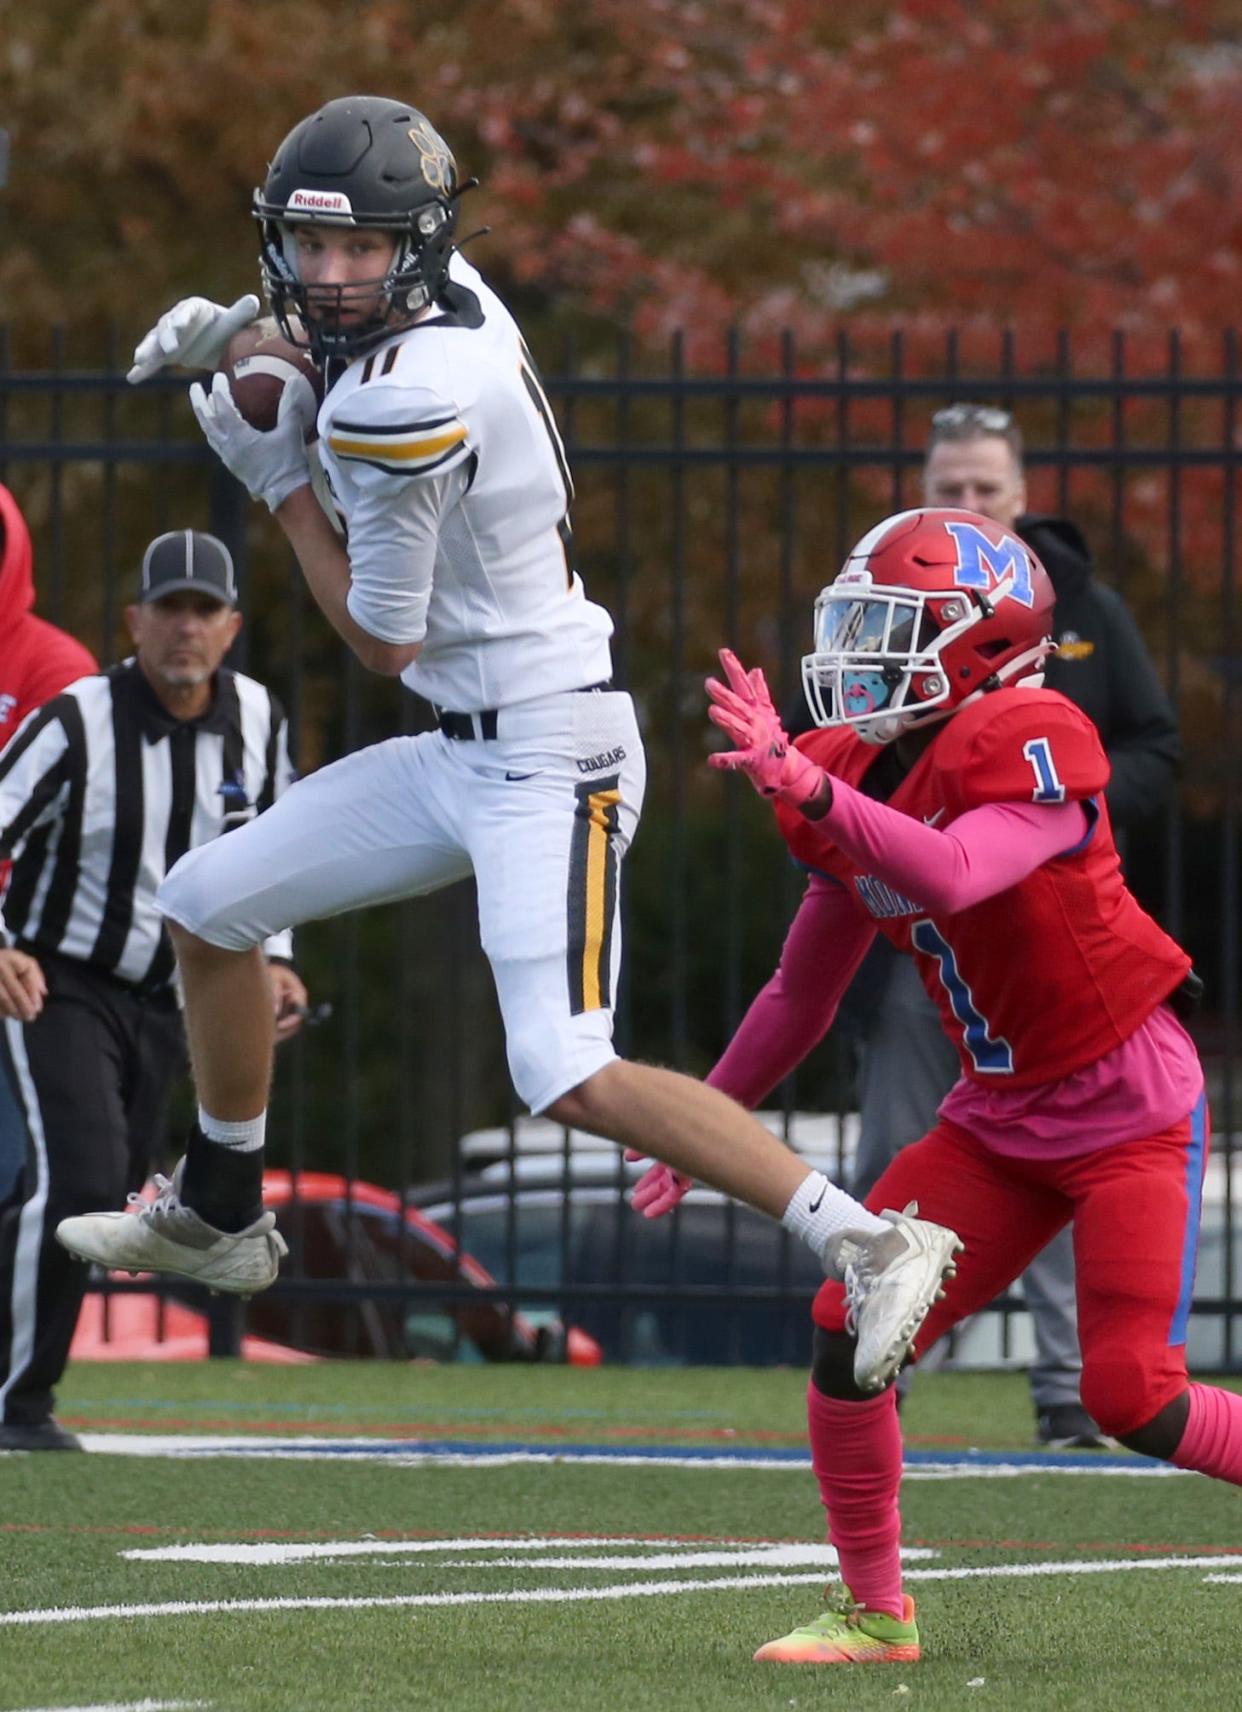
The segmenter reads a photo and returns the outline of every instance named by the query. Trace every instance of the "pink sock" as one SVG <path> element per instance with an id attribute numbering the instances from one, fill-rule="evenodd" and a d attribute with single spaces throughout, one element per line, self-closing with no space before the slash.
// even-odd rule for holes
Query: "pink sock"
<path id="1" fill-rule="evenodd" d="M 1242 1396 L 1219 1388 L 1192 1383 L 1189 1389 L 1189 1416 L 1181 1441 L 1169 1460 L 1177 1467 L 1200 1472 L 1242 1486 Z"/>
<path id="2" fill-rule="evenodd" d="M 811 1382 L 808 1386 L 808 1417 L 813 1466 L 828 1519 L 829 1540 L 838 1552 L 842 1577 L 856 1602 L 872 1610 L 903 1618 L 898 1495 L 902 1470 L 902 1442 L 894 1390 L 863 1401 L 844 1401 L 826 1397 Z"/>

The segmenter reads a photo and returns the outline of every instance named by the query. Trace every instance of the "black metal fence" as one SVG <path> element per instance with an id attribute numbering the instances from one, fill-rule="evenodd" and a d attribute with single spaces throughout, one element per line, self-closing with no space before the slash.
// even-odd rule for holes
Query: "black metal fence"
<path id="1" fill-rule="evenodd" d="M 701 680 L 724 641 L 765 665 L 784 705 L 793 705 L 814 596 L 865 527 L 915 499 L 928 415 L 960 397 L 1012 407 L 1026 432 L 1032 509 L 1072 515 L 1093 543 L 1099 574 L 1121 590 L 1137 616 L 1181 720 L 1186 758 L 1177 800 L 1129 837 L 1126 868 L 1141 899 L 1191 950 L 1208 986 L 1196 1034 L 1208 1074 L 1215 1134 L 1191 1355 L 1202 1366 L 1235 1366 L 1239 1301 L 1233 1182 L 1238 1006 L 1238 348 L 1232 333 L 1209 343 L 1170 336 L 1162 352 L 1132 351 L 1122 334 L 1090 363 L 1064 337 L 1028 356 L 1008 334 L 970 364 L 954 337 L 933 355 L 896 335 L 884 351 L 856 350 L 843 335 L 828 360 L 804 361 L 789 336 L 758 352 L 734 339 L 706 362 L 678 339 L 662 358 L 618 344 L 545 362 L 579 488 L 574 520 L 587 590 L 614 612 L 618 675 L 636 695 L 650 753 L 648 807 L 626 880 L 628 967 L 617 1020 L 623 1050 L 704 1073 L 773 963 L 797 890 L 760 806 L 707 773 Z M 591 1356 L 591 1337 L 609 1359 L 801 1359 L 811 1278 L 780 1232 L 710 1199 L 653 1228 L 626 1210 L 617 1158 L 515 1115 L 488 973 L 477 947 L 469 886 L 438 897 L 304 929 L 298 954 L 316 1000 L 332 1003 L 332 1018 L 282 1051 L 270 1129 L 273 1187 L 295 1251 L 278 1287 L 247 1311 L 250 1328 L 280 1341 L 334 1353 L 551 1355 Z M 0 472 L 32 521 L 41 611 L 80 634 L 105 661 L 123 652 L 119 622 L 144 542 L 167 527 L 212 527 L 235 551 L 248 621 L 236 662 L 272 684 L 291 706 L 304 769 L 393 731 L 419 729 L 426 710 L 388 681 L 368 680 L 313 611 L 277 532 L 205 452 L 176 379 L 128 390 L 118 343 L 74 367 L 63 334 L 52 335 L 45 366 L 15 370 L 0 330 Z M 850 1055 L 828 1043 L 784 1087 L 773 1124 L 849 1173 Z M 995 1359 L 1021 1348 L 1008 1305 L 996 1320 Z M 226 1347 L 241 1323 L 229 1310 L 216 1326 L 216 1347 Z M 456 1259 L 474 1253 L 493 1281 Z"/>

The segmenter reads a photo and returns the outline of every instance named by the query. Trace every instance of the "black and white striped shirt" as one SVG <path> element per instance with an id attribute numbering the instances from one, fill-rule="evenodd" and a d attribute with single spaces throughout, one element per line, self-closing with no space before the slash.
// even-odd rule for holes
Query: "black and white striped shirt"
<path id="1" fill-rule="evenodd" d="M 292 780 L 286 715 L 265 686 L 240 673 L 219 669 L 212 706 L 201 718 L 179 722 L 163 707 L 134 659 L 80 680 L 27 717 L 0 755 L 0 856 L 13 856 L 12 876 L 3 901 L 4 937 L 37 955 L 40 949 L 76 959 L 101 972 L 151 991 L 169 982 L 174 970 L 173 950 L 153 902 L 158 885 L 180 855 L 259 814 Z M 290 957 L 292 936 L 285 932 L 265 942 L 268 956 Z"/>

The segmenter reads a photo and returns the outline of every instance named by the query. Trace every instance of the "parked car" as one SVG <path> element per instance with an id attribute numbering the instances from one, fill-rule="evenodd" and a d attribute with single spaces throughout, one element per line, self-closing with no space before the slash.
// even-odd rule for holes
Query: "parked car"
<path id="1" fill-rule="evenodd" d="M 377 1299 L 353 1307 L 334 1300 L 264 1292 L 249 1301 L 243 1352 L 255 1359 L 283 1359 L 288 1351 L 311 1356 L 421 1357 L 483 1361 L 565 1361 L 577 1365 L 597 1365 L 602 1359 L 601 1347 L 576 1325 L 566 1325 L 555 1311 L 510 1312 L 504 1305 L 486 1300 L 449 1303 L 427 1287 L 414 1303 Z M 282 1277 L 381 1283 L 466 1284 L 485 1290 L 496 1281 L 474 1255 L 459 1251 L 449 1231 L 392 1191 L 332 1173 L 265 1171 L 263 1193 L 291 1250 Z M 159 1358 L 164 1344 L 169 1359 L 191 1359 L 206 1354 L 206 1324 L 200 1312 L 202 1291 L 183 1294 L 173 1282 L 172 1299 L 161 1312 L 154 1296 L 120 1295 L 88 1308 L 72 1354 L 81 1359 L 116 1357 L 119 1350 L 142 1359 Z"/>
<path id="2" fill-rule="evenodd" d="M 803 1244 L 788 1240 L 774 1222 L 700 1187 L 691 1191 L 673 1217 L 648 1222 L 633 1212 L 625 1198 L 646 1165 L 624 1165 L 618 1150 L 546 1120 L 522 1118 L 511 1127 L 475 1131 L 462 1138 L 459 1224 L 453 1184 L 416 1192 L 422 1211 L 460 1234 L 461 1241 L 500 1281 L 547 1288 L 550 1305 L 565 1284 L 599 1291 L 591 1297 L 560 1299 L 576 1323 L 598 1340 L 608 1361 L 767 1364 L 804 1361 L 809 1353 L 808 1305 L 822 1274 Z M 1196 1284 L 1197 1299 L 1227 1301 L 1242 1270 L 1242 1223 L 1230 1214 L 1242 1201 L 1242 1138 L 1216 1134 L 1204 1175 Z M 962 1371 L 1027 1367 L 1037 1356 L 1030 1315 L 1017 1308 L 976 1314 L 927 1355 L 926 1365 Z M 758 1112 L 757 1117 L 837 1182 L 848 1182 L 857 1133 L 857 1115 Z M 1237 1360 L 1239 1338 L 1228 1313 L 1202 1311 L 1191 1315 L 1187 1345 L 1193 1367 L 1224 1370 Z M 676 1291 L 689 1287 L 725 1289 L 786 1286 L 794 1298 L 788 1305 L 679 1299 Z M 627 1302 L 620 1289 L 632 1283 L 645 1293 Z"/>
<path id="3" fill-rule="evenodd" d="M 624 1164 L 619 1150 L 542 1120 L 523 1119 L 511 1130 L 482 1130 L 463 1138 L 461 1182 L 416 1191 L 419 1208 L 434 1221 L 458 1232 L 461 1242 L 499 1282 L 548 1291 L 547 1307 L 558 1307 L 602 1346 L 606 1360 L 652 1364 L 803 1364 L 810 1352 L 809 1304 L 824 1275 L 814 1256 L 770 1219 L 701 1186 L 690 1190 L 673 1218 L 645 1221 L 628 1205 L 628 1191 L 646 1167 Z M 853 1143 L 854 1124 L 803 1114 L 791 1129 L 791 1139 L 837 1175 Z M 783 1132 L 782 1114 L 764 1113 L 770 1128 Z M 566 1285 L 585 1294 L 558 1298 Z"/>

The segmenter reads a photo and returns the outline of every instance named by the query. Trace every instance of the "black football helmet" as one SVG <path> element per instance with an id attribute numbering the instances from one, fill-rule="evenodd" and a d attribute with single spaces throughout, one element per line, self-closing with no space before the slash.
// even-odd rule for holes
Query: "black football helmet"
<path id="1" fill-rule="evenodd" d="M 379 97 L 352 96 L 333 100 L 295 126 L 279 146 L 262 187 L 255 189 L 252 208 L 261 230 L 261 270 L 267 299 L 286 339 L 311 350 L 316 360 L 351 359 L 373 348 L 442 293 L 452 252 L 460 187 L 452 153 L 424 115 L 411 106 Z M 309 224 L 367 228 L 396 234 L 398 247 L 377 294 L 375 282 L 338 288 L 338 308 L 351 291 L 377 297 L 380 305 L 365 321 L 345 322 L 325 311 L 322 288 L 315 288 L 317 318 L 307 314 L 307 287 L 300 282 L 292 228 Z"/>

